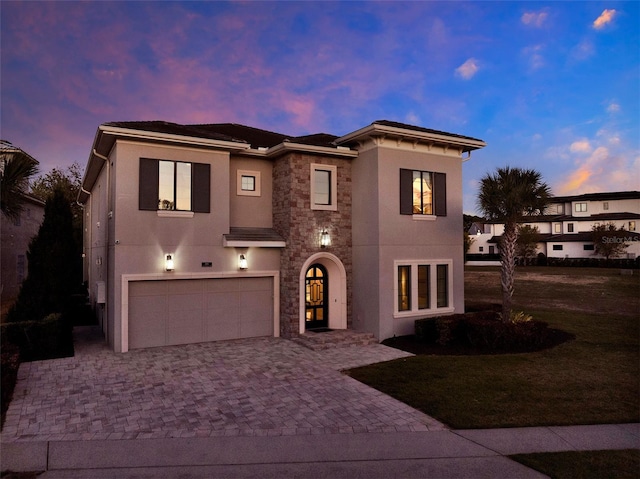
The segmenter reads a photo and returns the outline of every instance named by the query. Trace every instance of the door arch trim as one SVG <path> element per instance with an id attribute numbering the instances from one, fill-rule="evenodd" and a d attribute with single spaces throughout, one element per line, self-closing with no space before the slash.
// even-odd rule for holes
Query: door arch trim
<path id="1" fill-rule="evenodd" d="M 306 311 L 305 296 L 305 285 L 306 273 L 311 266 L 316 263 L 320 264 L 326 268 L 329 279 L 329 286 L 328 309 L 329 322 L 328 327 L 332 329 L 347 329 L 347 277 L 346 270 L 341 260 L 336 256 L 330 253 L 324 252 L 320 252 L 310 256 L 304 263 L 301 268 L 299 276 L 299 334 L 305 333 L 305 315 Z"/>

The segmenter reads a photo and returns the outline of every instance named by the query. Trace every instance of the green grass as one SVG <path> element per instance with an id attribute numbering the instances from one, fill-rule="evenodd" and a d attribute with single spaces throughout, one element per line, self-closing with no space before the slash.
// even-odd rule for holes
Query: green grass
<path id="1" fill-rule="evenodd" d="M 567 276 L 561 283 L 529 279 L 516 283 L 516 290 L 522 295 L 526 287 L 527 301 L 535 301 L 537 309 L 529 309 L 516 299 L 516 305 L 525 309 L 537 319 L 547 321 L 551 326 L 576 334 L 576 339 L 552 349 L 534 353 L 479 356 L 418 356 L 349 370 L 351 376 L 416 408 L 454 428 L 484 428 L 636 422 L 640 419 L 640 355 L 639 348 L 640 328 L 637 314 L 629 314 L 629 303 L 637 305 L 637 295 L 628 294 L 638 287 L 638 276 L 620 276 L 597 270 L 590 273 L 583 269 L 553 268 L 552 274 Z M 588 305 L 583 304 L 581 296 L 573 294 L 579 282 L 587 283 L 597 292 L 619 296 L 617 309 L 611 309 L 611 300 L 595 294 Z M 495 295 L 470 293 L 474 301 L 497 302 Z M 546 297 L 566 303 L 562 310 L 550 307 Z M 466 281 L 468 287 L 478 284 L 485 289 L 487 277 L 479 281 L 475 278 Z"/>
<path id="2" fill-rule="evenodd" d="M 604 478 L 629 479 L 637 479 L 640 474 L 640 450 L 633 449 L 625 450 L 589 451 L 574 451 L 554 453 L 547 453 L 525 454 L 510 456 L 510 458 L 547 475 L 553 479 L 600 479 Z"/>

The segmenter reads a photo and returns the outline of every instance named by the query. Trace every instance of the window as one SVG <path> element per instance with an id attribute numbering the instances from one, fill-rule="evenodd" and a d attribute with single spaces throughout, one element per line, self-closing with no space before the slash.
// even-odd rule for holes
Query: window
<path id="1" fill-rule="evenodd" d="M 479 252 L 483 252 L 484 251 L 484 247 L 482 246 L 479 247 Z"/>
<path id="2" fill-rule="evenodd" d="M 311 200 L 311 209 L 322 210 L 337 210 L 337 166 L 331 165 L 311 164 L 310 190 Z"/>
<path id="3" fill-rule="evenodd" d="M 603 202 L 603 210 L 608 210 L 609 208 L 609 203 L 607 202 Z"/>
<path id="4" fill-rule="evenodd" d="M 636 221 L 629 221 L 628 226 L 628 231 L 636 231 Z"/>
<path id="5" fill-rule="evenodd" d="M 452 302 L 452 279 L 450 275 L 452 264 L 451 260 L 419 261 L 397 261 L 395 270 L 396 296 L 395 317 L 415 316 L 421 314 L 449 312 L 453 311 Z"/>
<path id="6" fill-rule="evenodd" d="M 564 210 L 564 205 L 560 204 L 556 205 L 556 213 L 559 214 L 563 214 Z"/>
<path id="7" fill-rule="evenodd" d="M 430 309 L 430 265 L 418 265 L 418 309 Z"/>
<path id="8" fill-rule="evenodd" d="M 567 231 L 570 233 L 574 232 L 574 224 L 572 223 L 568 223 L 567 226 Z"/>
<path id="9" fill-rule="evenodd" d="M 237 170 L 237 177 L 236 194 L 239 196 L 261 196 L 261 175 L 259 171 Z"/>
<path id="10" fill-rule="evenodd" d="M 554 233 L 561 233 L 562 231 L 562 225 L 559 223 L 555 223 L 554 226 Z"/>
<path id="11" fill-rule="evenodd" d="M 442 173 L 401 169 L 400 172 L 400 213 L 404 215 L 433 216 L 446 216 L 446 175 Z"/>
<path id="12" fill-rule="evenodd" d="M 563 249 L 563 245 L 558 245 L 556 244 L 555 246 L 554 244 L 552 249 L 555 251 L 562 251 Z"/>
<path id="13" fill-rule="evenodd" d="M 448 288 L 448 265 L 437 264 L 437 307 L 440 308 L 449 307 Z"/>
<path id="14" fill-rule="evenodd" d="M 586 251 L 593 251 L 594 249 L 594 245 L 592 244 L 584 244 L 583 246 L 583 250 Z"/>
<path id="15" fill-rule="evenodd" d="M 201 212 L 210 213 L 210 164 L 205 164 L 141 158 L 139 168 L 139 209 L 153 211 Z"/>
<path id="16" fill-rule="evenodd" d="M 398 266 L 398 311 L 407 311 L 411 310 L 411 266 Z"/>
<path id="17" fill-rule="evenodd" d="M 187 163 L 168 161 L 159 161 L 159 191 L 158 210 L 166 210 L 191 211 L 191 164 Z"/>
<path id="18" fill-rule="evenodd" d="M 587 210 L 587 203 L 582 202 L 580 203 L 575 203 L 575 211 L 578 212 L 586 212 Z"/>
<path id="19" fill-rule="evenodd" d="M 16 260 L 16 277 L 17 283 L 21 283 L 23 282 L 25 278 L 26 268 L 26 259 L 25 255 L 17 255 Z"/>

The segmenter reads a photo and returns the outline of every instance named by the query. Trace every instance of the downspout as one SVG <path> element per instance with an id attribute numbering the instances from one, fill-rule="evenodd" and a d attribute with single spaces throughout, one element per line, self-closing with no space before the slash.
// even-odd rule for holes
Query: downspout
<path id="1" fill-rule="evenodd" d="M 104 263 L 106 264 L 107 277 L 106 282 L 107 289 L 106 294 L 107 296 L 105 306 L 106 330 L 103 330 L 107 343 L 109 343 L 110 319 L 109 320 L 110 310 L 109 305 L 110 291 L 113 287 L 110 280 L 109 258 L 110 238 L 110 222 L 107 220 L 106 225 L 106 243 Z M 94 148 L 91 153 L 96 157 L 102 159 L 106 163 L 107 171 L 107 182 L 106 186 L 107 202 L 107 219 L 109 219 L 111 210 L 111 192 L 110 163 L 109 158 L 101 154 Z"/>

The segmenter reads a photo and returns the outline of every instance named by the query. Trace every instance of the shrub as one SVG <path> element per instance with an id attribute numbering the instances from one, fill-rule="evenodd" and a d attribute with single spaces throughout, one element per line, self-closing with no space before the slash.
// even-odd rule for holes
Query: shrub
<path id="1" fill-rule="evenodd" d="M 572 338 L 569 334 L 549 328 L 546 323 L 533 320 L 531 316 L 521 312 L 514 314 L 514 321 L 505 324 L 499 320 L 499 313 L 494 311 L 477 312 L 423 319 L 416 321 L 416 339 L 425 344 L 433 344 L 439 347 L 488 353 L 521 352 L 538 350 L 553 346 Z"/>
<path id="2" fill-rule="evenodd" d="M 0 356 L 1 378 L 0 390 L 1 396 L 1 406 L 2 424 L 4 424 L 5 415 L 12 397 L 14 389 L 16 383 L 17 375 L 20 363 L 20 351 L 17 346 L 6 341 L 3 335 L 2 342 L 2 348 Z"/>
<path id="3" fill-rule="evenodd" d="M 34 321 L 24 321 L 2 324 L 0 332 L 4 341 L 17 345 L 20 350 L 20 360 L 25 361 L 30 361 L 73 356 L 74 352 L 72 333 L 72 327 L 69 320 L 60 314 L 51 314 L 42 320 Z"/>

